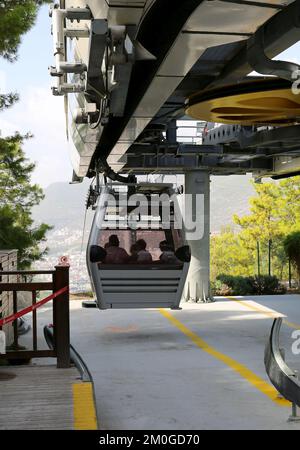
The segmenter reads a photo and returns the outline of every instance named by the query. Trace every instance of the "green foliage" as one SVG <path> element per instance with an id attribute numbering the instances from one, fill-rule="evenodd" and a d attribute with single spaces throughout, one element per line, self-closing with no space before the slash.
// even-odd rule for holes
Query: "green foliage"
<path id="1" fill-rule="evenodd" d="M 29 215 L 20 217 L 16 211 L 7 206 L 0 206 L 0 249 L 18 249 L 18 263 L 19 269 L 25 269 L 30 267 L 31 263 L 42 258 L 46 254 L 47 250 L 46 248 L 41 251 L 39 245 L 42 242 L 46 240 L 46 234 L 49 229 L 49 225 L 43 224 L 36 227 L 32 227 L 33 223 Z"/>
<path id="2" fill-rule="evenodd" d="M 284 245 L 285 237 L 300 230 L 300 177 L 296 176 L 279 182 L 270 182 L 262 184 L 254 184 L 257 196 L 250 198 L 250 213 L 243 216 L 234 215 L 233 219 L 238 228 L 234 229 L 229 227 L 223 229 L 219 235 L 212 236 L 211 243 L 211 269 L 212 281 L 215 281 L 219 274 L 225 274 L 233 276 L 255 276 L 257 272 L 257 242 L 260 246 L 260 265 L 262 274 L 268 273 L 268 254 L 269 240 L 271 244 L 271 264 L 272 274 L 277 276 L 280 280 L 288 278 L 288 253 Z M 300 247 L 294 257 L 294 265 L 297 269 L 300 280 L 300 259 L 298 264 L 296 260 Z"/>
<path id="3" fill-rule="evenodd" d="M 53 0 L 0 0 L 0 56 L 13 63 L 17 58 L 17 54 L 18 48 L 21 42 L 21 37 L 32 27 L 35 22 L 39 6 L 43 3 L 51 3 Z M 0 93 L 0 111 L 13 105 L 19 98 L 18 93 L 12 93 L 4 94 Z"/>
<path id="4" fill-rule="evenodd" d="M 5 94 L 7 95 L 0 94 L 0 111 L 1 111 L 12 106 L 19 98 L 18 94 L 14 93 L 9 93 L 11 94 Z"/>
<path id="5" fill-rule="evenodd" d="M 23 136 L 17 133 L 15 135 L 0 139 L 0 249 L 18 249 L 19 269 L 28 268 L 32 262 L 39 259 L 46 253 L 47 249 L 41 250 L 39 245 L 46 240 L 46 233 L 50 228 L 47 224 L 34 225 L 31 215 L 31 208 L 40 202 L 43 197 L 42 191 L 37 185 L 31 184 L 31 174 L 36 166 L 27 160 L 22 149 L 23 140 L 30 138 L 30 134 Z M 18 48 L 21 41 L 21 36 L 31 28 L 35 21 L 39 5 L 51 2 L 47 0 L 0 0 L 0 56 L 11 62 L 16 61 Z M 0 94 L 0 112 L 11 106 L 18 100 L 18 94 L 14 93 Z"/>
<path id="6" fill-rule="evenodd" d="M 22 149 L 22 143 L 30 136 L 22 136 L 18 134 L 4 139 L 0 138 L 0 249 L 19 249 L 19 266 L 21 269 L 29 267 L 31 262 L 40 259 L 44 255 L 48 249 L 40 250 L 39 244 L 45 241 L 47 232 L 51 227 L 45 224 L 34 226 L 31 216 L 31 211 L 32 207 L 40 202 L 43 198 L 42 190 L 37 185 L 31 184 L 30 178 L 35 165 L 27 160 Z"/>
<path id="7" fill-rule="evenodd" d="M 284 293 L 285 289 L 280 283 L 277 277 L 273 276 L 264 275 L 251 277 L 233 276 L 225 275 L 222 274 L 217 277 L 215 284 L 213 286 L 214 295 L 220 295 L 224 296 L 235 295 L 239 295 L 243 296 L 248 295 L 269 295 L 280 294 Z"/>
<path id="8" fill-rule="evenodd" d="M 222 289 L 223 295 L 248 295 L 254 294 L 254 288 L 251 277 L 233 276 L 221 274 L 216 279 L 222 283 Z M 224 291 L 228 292 L 225 294 Z"/>
<path id="9" fill-rule="evenodd" d="M 234 276 L 240 275 L 245 276 L 253 274 L 255 263 L 255 256 L 253 252 L 248 250 L 244 244 L 241 236 L 234 232 L 231 227 L 222 228 L 220 235 L 211 236 L 211 270 L 212 280 L 216 279 L 217 275 L 223 273 Z"/>
<path id="10" fill-rule="evenodd" d="M 257 184 L 253 184 L 257 194 L 256 196 L 250 199 L 250 214 L 242 217 L 235 215 L 233 217 L 234 222 L 241 227 L 240 237 L 245 247 L 250 250 L 256 251 L 257 241 L 268 244 L 269 240 L 275 241 L 282 238 L 282 228 L 279 223 L 282 221 L 280 209 L 282 192 L 283 190 L 279 184 L 268 182 L 270 183 Z"/>
<path id="11" fill-rule="evenodd" d="M 21 214 L 30 212 L 32 206 L 38 204 L 43 197 L 42 190 L 36 185 L 30 185 L 30 178 L 35 166 L 34 164 L 28 161 L 22 149 L 22 145 L 25 139 L 29 139 L 30 135 L 24 136 L 18 134 L 5 138 L 0 138 L 0 206 L 8 205 L 10 207 L 16 210 Z"/>
<path id="12" fill-rule="evenodd" d="M 0 56 L 12 62 L 16 60 L 18 48 L 21 41 L 21 36 L 27 32 L 32 27 L 35 22 L 39 6 L 43 3 L 51 3 L 47 0 L 43 1 L 35 0 L 1 0 L 0 5 Z"/>
<path id="13" fill-rule="evenodd" d="M 300 280 L 300 231 L 296 231 L 287 235 L 284 241 L 284 248 L 287 255 L 295 266 L 297 271 L 298 277 L 299 282 Z"/>
<path id="14" fill-rule="evenodd" d="M 254 290 L 255 295 L 268 295 L 281 294 L 285 292 L 285 288 L 281 285 L 277 277 L 276 276 L 264 275 L 259 275 L 261 276 L 256 276 L 252 277 L 251 282 L 253 286 Z"/>

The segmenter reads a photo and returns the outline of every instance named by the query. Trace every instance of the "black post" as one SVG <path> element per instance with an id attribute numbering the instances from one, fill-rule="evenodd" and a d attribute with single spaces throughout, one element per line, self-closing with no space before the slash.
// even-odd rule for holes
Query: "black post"
<path id="1" fill-rule="evenodd" d="M 272 241 L 270 238 L 269 242 L 268 255 L 268 273 L 270 277 L 271 275 L 271 253 Z"/>
<path id="2" fill-rule="evenodd" d="M 260 276 L 260 245 L 258 240 L 257 243 L 257 264 L 258 272 L 258 276 Z"/>
<path id="3" fill-rule="evenodd" d="M 291 261 L 290 256 L 288 260 L 288 264 L 289 280 L 289 287 L 291 290 L 292 285 L 292 281 L 291 266 Z"/>
<path id="4" fill-rule="evenodd" d="M 13 323 L 14 339 L 13 346 L 15 350 L 18 350 L 19 345 L 18 344 L 18 321 L 16 318 Z M 17 293 L 14 289 L 13 294 L 13 314 L 15 314 L 18 312 L 17 301 Z"/>
<path id="5" fill-rule="evenodd" d="M 169 144 L 176 144 L 177 142 L 177 123 L 176 119 L 173 119 L 169 124 L 167 129 L 166 132 L 166 138 Z"/>
<path id="6" fill-rule="evenodd" d="M 57 368 L 66 368 L 70 367 L 70 329 L 69 306 L 69 291 L 67 291 L 55 298 L 53 302 L 54 342 L 57 359 Z M 66 286 L 69 288 L 69 266 L 55 266 L 56 271 L 54 277 L 54 292 L 58 291 Z"/>

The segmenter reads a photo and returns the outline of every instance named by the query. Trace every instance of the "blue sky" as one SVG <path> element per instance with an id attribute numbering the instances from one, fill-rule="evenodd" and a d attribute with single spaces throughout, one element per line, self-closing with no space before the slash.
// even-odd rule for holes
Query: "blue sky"
<path id="1" fill-rule="evenodd" d="M 52 37 L 50 33 L 51 25 L 51 20 L 48 13 L 50 7 L 46 5 L 41 8 L 35 27 L 25 35 L 23 36 L 17 63 L 12 64 L 1 59 L 1 69 L 7 73 L 7 89 L 11 90 L 15 89 L 21 91 L 23 90 L 24 86 L 30 85 L 49 86 L 48 66 L 53 64 L 52 49 Z"/>
<path id="2" fill-rule="evenodd" d="M 0 129 L 3 135 L 11 133 L 17 130 L 24 132 L 31 131 L 35 137 L 24 145 L 27 156 L 37 164 L 32 180 L 45 187 L 51 183 L 58 181 L 69 181 L 73 172 L 69 158 L 68 145 L 65 134 L 65 125 L 63 99 L 59 97 L 53 97 L 50 88 L 52 81 L 47 69 L 53 62 L 52 38 L 50 32 L 51 21 L 48 14 L 49 6 L 42 6 L 35 27 L 23 37 L 19 52 L 18 62 L 12 64 L 0 59 L 0 88 L 2 92 L 16 91 L 20 93 L 21 98 L 19 103 L 0 115 Z M 300 43 L 298 43 L 278 57 L 300 63 Z"/>
<path id="3" fill-rule="evenodd" d="M 68 145 L 65 135 L 65 124 L 63 102 L 62 98 L 53 96 L 50 88 L 53 81 L 49 75 L 48 68 L 53 62 L 52 37 L 50 33 L 51 21 L 48 12 L 50 6 L 42 6 L 36 24 L 29 33 L 23 36 L 22 43 L 19 49 L 18 61 L 12 64 L 2 59 L 0 61 L 0 86 L 1 92 L 17 91 L 20 95 L 20 101 L 13 107 L 0 115 L 0 129 L 4 136 L 17 130 L 24 132 L 30 131 L 34 134 L 34 138 L 28 141 L 24 148 L 27 156 L 37 164 L 32 180 L 45 187 L 51 183 L 58 181 L 70 181 L 72 173 L 72 168 L 69 160 Z"/>

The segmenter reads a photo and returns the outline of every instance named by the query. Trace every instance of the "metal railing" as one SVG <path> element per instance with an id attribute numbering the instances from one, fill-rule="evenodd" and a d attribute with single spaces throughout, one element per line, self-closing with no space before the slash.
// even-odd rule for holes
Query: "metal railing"
<path id="1" fill-rule="evenodd" d="M 38 338 L 37 309 L 32 309 L 32 349 L 26 349 L 19 345 L 18 324 L 18 319 L 14 320 L 13 325 L 13 342 L 7 350 L 6 354 L 0 355 L 0 359 L 11 360 L 27 360 L 32 358 L 51 357 L 57 358 L 57 367 L 62 368 L 70 367 L 70 336 L 69 313 L 69 292 L 67 290 L 52 300 L 52 309 L 54 340 L 54 345 L 52 350 L 42 350 L 38 348 Z M 69 286 L 69 266 L 56 266 L 54 270 L 28 271 L 0 271 L 0 277 L 7 276 L 8 282 L 0 282 L 0 292 L 13 292 L 13 313 L 18 314 L 18 292 L 31 292 L 31 305 L 34 306 L 37 302 L 37 292 L 51 291 L 54 293 L 60 291 L 61 289 Z M 27 281 L 28 276 L 33 279 L 38 275 L 51 275 L 51 281 Z M 17 282 L 9 282 L 10 275 L 17 279 Z"/>
<path id="2" fill-rule="evenodd" d="M 284 360 L 282 349 L 280 347 L 280 340 L 279 342 L 280 331 L 283 319 L 281 318 L 276 318 L 273 323 L 268 341 L 265 348 L 265 355 L 264 360 L 266 371 L 270 380 L 274 386 L 283 397 L 291 402 L 293 410 L 290 419 L 300 419 L 297 415 L 297 406 L 300 407 L 300 382 L 296 372 L 289 367 Z"/>

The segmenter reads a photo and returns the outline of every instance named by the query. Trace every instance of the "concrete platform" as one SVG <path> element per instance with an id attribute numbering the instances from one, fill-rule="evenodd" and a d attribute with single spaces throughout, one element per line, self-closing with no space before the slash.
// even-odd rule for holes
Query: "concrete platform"
<path id="1" fill-rule="evenodd" d="M 222 429 L 279 429 L 300 430 L 300 423 L 287 423 L 290 412 L 290 404 L 280 399 L 266 376 L 263 360 L 265 343 L 270 331 L 273 315 L 266 307 L 287 315 L 282 331 L 281 344 L 286 350 L 287 363 L 294 369 L 300 369 L 300 355 L 293 355 L 291 348 L 293 341 L 291 334 L 300 324 L 300 295 L 225 299 L 220 297 L 212 304 L 184 304 L 182 311 L 136 310 L 112 310 L 82 309 L 80 301 L 71 301 L 71 341 L 85 360 L 93 376 L 100 427 L 102 430 L 125 429 L 181 430 Z M 51 322 L 50 307 L 38 312 L 41 325 Z"/>
<path id="2" fill-rule="evenodd" d="M 166 313 L 180 322 L 175 324 L 158 310 L 140 311 L 112 311 L 80 310 L 76 303 L 72 308 L 72 340 L 85 358 L 94 378 L 101 429 L 193 429 L 281 429 L 300 430 L 300 424 L 287 423 L 291 407 L 278 398 L 266 375 L 263 360 L 265 342 L 270 330 L 272 321 L 271 317 L 237 302 L 220 298 L 214 304 L 184 305 L 182 311 L 171 311 Z M 300 296 L 275 298 L 276 310 L 289 311 L 294 321 L 300 322 Z M 291 344 L 291 329 L 285 325 L 282 331 L 282 345 L 287 348 L 287 360 L 295 368 L 300 368 L 300 359 L 289 352 Z M 273 307 L 272 298 L 251 298 L 257 302 Z"/>
<path id="3" fill-rule="evenodd" d="M 64 369 L 57 369 L 55 365 L 48 365 L 10 366 L 0 366 L 0 430 L 55 430 L 96 429 L 95 418 L 91 420 L 90 412 L 93 406 L 89 404 L 92 393 L 90 383 L 82 383 L 79 378 L 79 374 L 76 368 Z"/>

